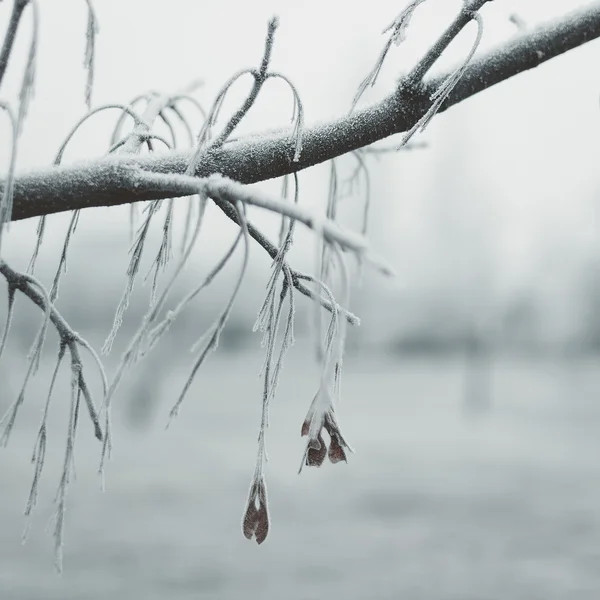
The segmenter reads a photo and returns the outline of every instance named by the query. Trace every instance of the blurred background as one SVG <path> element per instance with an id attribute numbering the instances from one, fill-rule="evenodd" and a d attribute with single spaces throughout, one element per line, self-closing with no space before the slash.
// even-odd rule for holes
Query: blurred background
<path id="1" fill-rule="evenodd" d="M 51 515 L 66 441 L 69 372 L 62 371 L 53 397 L 46 468 L 28 542 L 22 546 L 23 512 L 33 473 L 30 458 L 54 363 L 56 335 L 50 334 L 40 371 L 32 381 L 9 446 L 0 453 L 0 597 L 14 600 L 124 598 L 320 598 L 327 596 L 461 600 L 597 598 L 600 591 L 600 245 L 598 156 L 600 116 L 599 42 L 593 42 L 486 91 L 441 114 L 417 140 L 427 147 L 368 158 L 371 187 L 370 235 L 374 249 L 393 265 L 398 276 L 390 280 L 367 270 L 353 288 L 351 307 L 363 324 L 350 331 L 339 415 L 343 431 L 357 452 L 344 464 L 296 472 L 305 446 L 299 429 L 320 380 L 310 328 L 311 303 L 299 296 L 295 345 L 287 356 L 268 435 L 268 480 L 273 530 L 260 548 L 242 538 L 241 518 L 254 465 L 260 415 L 262 350 L 253 326 L 270 272 L 270 262 L 260 247 L 252 247 L 249 271 L 218 350 L 200 372 L 176 421 L 165 431 L 168 414 L 193 363 L 189 348 L 218 314 L 229 294 L 241 263 L 241 252 L 184 315 L 154 352 L 127 374 L 115 400 L 115 441 L 104 494 L 96 472 L 101 450 L 84 419 L 76 444 L 77 476 L 69 491 L 63 576 L 54 574 Z M 272 66 L 293 80 L 302 98 L 308 124 L 344 115 L 362 78 L 370 71 L 386 39 L 381 33 L 405 5 L 386 0 L 371 3 L 254 1 L 207 3 L 177 0 L 159 7 L 147 2 L 104 0 L 95 4 L 99 25 L 93 104 L 126 103 L 149 90 L 172 94 L 199 77 L 204 82 L 194 95 L 207 108 L 229 75 L 260 60 L 268 18 L 279 14 Z M 42 3 L 35 95 L 19 145 L 18 163 L 22 171 L 49 165 L 72 126 L 84 113 L 86 2 Z M 130 242 L 129 207 L 83 210 L 56 303 L 69 322 L 99 350 L 108 333 L 125 284 Z M 376 86 L 362 98 L 365 105 L 386 95 L 459 9 L 460 1 L 431 0 L 417 10 L 406 43 L 391 50 Z M 0 409 L 3 413 L 19 394 L 41 313 L 18 296 L 13 327 L 0 366 Z M 519 33 L 511 17 L 515 10 L 528 28 L 587 3 L 578 1 L 506 0 L 485 6 L 482 51 Z M 208 272 L 234 238 L 236 229 L 216 211 L 209 210 L 200 245 L 172 297 L 173 305 Z M 293 99 L 283 84 L 269 82 L 238 133 L 288 125 Z M 106 111 L 84 125 L 67 149 L 65 163 L 105 154 L 118 111 Z M 57 268 L 70 214 L 50 216 L 36 273 L 49 287 Z M 36 220 L 11 224 L 2 255 L 13 268 L 25 270 L 34 247 Z M 107 365 L 109 377 L 147 308 L 150 289 L 139 281 Z M 300 203 L 324 211 L 330 166 L 322 165 L 300 174 Z M 16 99 L 31 33 L 30 18 L 25 18 L 2 92 L 4 99 Z M 316 239 L 299 228 L 291 259 L 297 269 L 313 270 Z M 469 50 L 476 31 L 470 24 L 435 69 L 452 67 Z M 343 202 L 343 222 L 358 229 L 365 193 L 360 187 Z M 250 83 L 241 81 L 231 90 L 222 113 L 225 117 L 238 107 Z M 278 220 L 253 209 L 250 218 L 276 240 Z M 161 242 L 157 222 L 140 272 L 144 276 Z M 351 156 L 337 162 L 342 180 L 356 167 Z M 270 181 L 259 186 L 278 194 L 282 182 Z M 11 4 L 1 3 L 0 17 L 5 28 Z M 181 199 L 177 226 L 181 232 L 185 200 Z M 0 317 L 6 314 L 6 296 L 0 297 Z M 0 159 L 6 165 L 9 150 L 3 143 Z M 201 123 L 191 104 L 187 117 Z"/>

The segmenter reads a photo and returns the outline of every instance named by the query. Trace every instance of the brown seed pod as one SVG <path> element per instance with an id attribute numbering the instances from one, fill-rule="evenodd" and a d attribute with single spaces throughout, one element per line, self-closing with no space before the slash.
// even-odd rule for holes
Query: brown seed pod
<path id="1" fill-rule="evenodd" d="M 268 534 L 269 528 L 269 520 L 268 513 L 267 509 L 265 505 L 261 504 L 257 512 L 256 525 L 255 535 L 257 544 L 261 544 L 266 538 Z"/>
<path id="2" fill-rule="evenodd" d="M 257 529 L 258 525 L 258 511 L 255 505 L 255 500 L 256 499 L 252 498 L 249 503 L 245 514 L 242 527 L 244 536 L 248 539 L 252 539 Z"/>
<path id="3" fill-rule="evenodd" d="M 328 454 L 329 459 L 333 464 L 343 461 L 347 462 L 347 459 L 345 451 L 341 444 L 337 435 L 331 435 L 331 440 L 329 449 Z"/>
<path id="4" fill-rule="evenodd" d="M 315 466 L 320 467 L 324 461 L 327 454 L 327 447 L 322 437 L 320 432 L 316 440 L 310 440 L 306 460 L 306 466 Z"/>

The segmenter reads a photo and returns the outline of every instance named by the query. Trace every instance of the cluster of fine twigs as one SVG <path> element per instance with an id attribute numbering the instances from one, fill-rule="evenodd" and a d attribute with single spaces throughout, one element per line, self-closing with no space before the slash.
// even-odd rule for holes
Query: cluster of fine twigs
<path id="1" fill-rule="evenodd" d="M 72 473 L 74 448 L 82 397 L 98 438 L 102 443 L 100 469 L 102 473 L 111 449 L 111 405 L 123 372 L 152 350 L 180 314 L 214 280 L 241 245 L 244 259 L 235 285 L 220 314 L 194 345 L 196 356 L 187 379 L 169 414 L 176 416 L 200 366 L 217 346 L 245 276 L 251 243 L 258 243 L 273 259 L 267 289 L 254 329 L 262 333 L 265 356 L 257 457 L 243 519 L 243 534 L 261 544 L 269 532 L 269 516 L 266 485 L 266 433 L 269 421 L 269 407 L 275 395 L 286 351 L 294 342 L 294 316 L 299 293 L 314 303 L 322 368 L 315 395 L 299 432 L 308 438 L 301 466 L 320 466 L 327 456 L 333 464 L 346 459 L 350 448 L 341 431 L 336 410 L 340 387 L 347 325 L 357 325 L 359 320 L 349 309 L 351 283 L 363 265 L 370 265 L 388 275 L 392 270 L 371 249 L 366 237 L 369 207 L 369 175 L 366 162 L 373 147 L 353 152 L 356 167 L 348 180 L 341 180 L 336 163 L 331 161 L 330 182 L 325 214 L 311 213 L 301 206 L 298 174 L 285 176 L 280 197 L 273 197 L 215 173 L 203 178 L 196 176 L 200 162 L 235 141 L 231 136 L 254 104 L 268 79 L 279 78 L 289 85 L 293 99 L 293 145 L 289 157 L 290 164 L 299 161 L 303 153 L 304 111 L 298 91 L 286 76 L 269 69 L 278 23 L 276 17 L 269 22 L 262 59 L 256 68 L 243 69 L 228 79 L 207 111 L 192 94 L 198 83 L 170 96 L 152 92 L 134 98 L 128 106 L 113 104 L 91 108 L 95 39 L 98 29 L 94 9 L 89 1 L 85 61 L 88 74 L 85 96 L 89 111 L 75 125 L 58 150 L 54 164 L 58 167 L 68 144 L 83 122 L 104 110 L 117 110 L 118 116 L 107 153 L 126 171 L 129 186 L 147 186 L 166 195 L 145 205 L 141 215 L 131 206 L 132 249 L 127 272 L 127 283 L 102 351 L 109 353 L 125 316 L 147 246 L 151 225 L 162 219 L 162 238 L 147 276 L 151 281 L 150 305 L 109 384 L 98 356 L 81 336 L 72 330 L 55 307 L 62 275 L 65 271 L 70 242 L 78 224 L 79 210 L 73 212 L 50 292 L 33 275 L 46 228 L 47 216 L 40 217 L 37 241 L 25 274 L 16 271 L 0 258 L 0 272 L 8 283 L 8 311 L 0 345 L 1 356 L 10 329 L 17 290 L 40 307 L 44 316 L 29 359 L 29 366 L 20 394 L 0 423 L 0 443 L 7 443 L 30 381 L 38 366 L 50 323 L 60 334 L 55 367 L 33 455 L 34 477 L 25 515 L 30 515 L 35 505 L 39 481 L 43 471 L 47 437 L 46 422 L 56 376 L 67 350 L 71 360 L 71 404 L 63 470 L 58 490 L 55 533 L 57 567 L 61 569 L 66 490 Z M 38 17 L 36 0 L 15 0 L 0 58 L 0 81 L 1 85 L 21 17 L 28 5 L 35 25 L 16 115 L 7 103 L 0 103 L 10 118 L 13 134 L 12 152 L 0 203 L 0 257 L 3 226 L 11 221 L 18 136 L 30 101 L 35 69 Z M 210 201 L 240 228 L 236 238 L 203 281 L 170 308 L 169 302 L 174 285 L 198 244 L 206 208 Z M 473 49 L 462 64 L 444 80 L 431 97 L 431 106 L 401 139 L 404 146 L 417 130 L 425 128 L 462 76 L 481 39 L 482 23 L 478 11 L 487 0 L 466 0 L 454 21 L 399 86 L 418 88 L 425 74 L 457 34 L 473 19 L 478 27 Z M 128 158 L 161 145 L 172 151 L 183 144 L 194 149 L 185 173 L 159 173 L 128 163 Z M 403 42 L 413 12 L 426 0 L 413 0 L 384 32 L 392 33 L 372 71 L 364 78 L 350 107 L 353 112 L 366 88 L 374 83 L 393 43 Z M 298 222 L 316 232 L 318 264 L 314 275 L 298 272 L 287 261 Z M 366 190 L 361 233 L 351 232 L 338 223 L 338 203 L 363 178 Z M 281 214 L 280 238 L 274 244 L 246 217 L 248 204 Z M 226 119 L 222 117 L 223 102 L 232 86 L 241 78 L 251 78 L 251 89 L 239 109 Z M 84 372 L 80 349 L 88 351 L 102 376 L 101 405 L 96 409 Z M 172 247 L 175 210 L 184 210 L 186 227 L 175 253 Z M 191 122 L 181 107 L 185 102 L 194 107 L 200 123 Z M 169 135 L 163 137 L 154 131 L 156 122 L 162 123 Z M 188 138 L 182 142 L 178 134 L 183 129 Z"/>

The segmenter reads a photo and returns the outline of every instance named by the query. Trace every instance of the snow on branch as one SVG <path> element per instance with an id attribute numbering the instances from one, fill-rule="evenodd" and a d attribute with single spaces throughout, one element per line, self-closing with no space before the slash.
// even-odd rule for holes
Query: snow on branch
<path id="1" fill-rule="evenodd" d="M 47 424 L 51 397 L 59 368 L 66 351 L 70 352 L 71 384 L 71 404 L 63 468 L 56 497 L 55 530 L 54 528 L 56 566 L 58 570 L 62 570 L 62 551 L 64 532 L 64 519 L 66 508 L 66 493 L 74 467 L 74 451 L 78 422 L 79 409 L 82 397 L 86 405 L 94 430 L 95 437 L 102 442 L 105 437 L 99 422 L 100 418 L 84 373 L 84 368 L 80 348 L 86 349 L 91 355 L 100 373 L 104 396 L 107 390 L 107 379 L 101 361 L 88 342 L 70 327 L 51 302 L 49 294 L 41 282 L 31 275 L 15 271 L 4 261 L 0 260 L 0 274 L 6 279 L 8 286 L 8 310 L 0 347 L 1 355 L 11 326 L 15 299 L 15 291 L 19 291 L 37 305 L 44 313 L 44 318 L 29 356 L 29 365 L 19 395 L 0 420 L 0 446 L 6 446 L 8 442 L 20 409 L 24 402 L 28 384 L 38 368 L 49 324 L 54 326 L 59 336 L 59 345 L 56 362 L 32 456 L 34 467 L 34 475 L 24 515 L 30 518 L 37 501 L 39 484 L 44 467 L 48 434 Z M 25 538 L 29 527 L 29 523 L 24 535 Z"/>
<path id="2" fill-rule="evenodd" d="M 324 237 L 330 243 L 337 243 L 343 248 L 351 250 L 366 259 L 384 274 L 391 275 L 393 271 L 383 258 L 376 256 L 370 251 L 368 241 L 362 236 L 346 230 L 333 221 L 325 219 L 299 206 L 273 197 L 263 192 L 241 184 L 217 174 L 213 175 L 206 179 L 177 174 L 169 175 L 140 171 L 138 175 L 140 184 L 150 183 L 155 184 L 155 189 L 163 188 L 167 196 L 186 196 L 204 192 L 209 197 L 223 200 L 232 204 L 238 202 L 259 207 L 302 223 Z"/>

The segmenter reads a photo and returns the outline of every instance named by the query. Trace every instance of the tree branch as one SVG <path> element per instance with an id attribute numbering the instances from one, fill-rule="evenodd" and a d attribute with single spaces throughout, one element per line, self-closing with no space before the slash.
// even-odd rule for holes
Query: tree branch
<path id="1" fill-rule="evenodd" d="M 13 6 L 11 15 L 1 52 L 0 53 L 0 83 L 2 82 L 9 60 L 13 47 L 21 17 L 24 10 L 29 2 L 29 0 L 15 0 Z"/>
<path id="2" fill-rule="evenodd" d="M 464 5 L 459 13 L 452 23 L 448 26 L 437 41 L 411 71 L 407 77 L 407 80 L 415 84 L 423 78 L 461 30 L 473 19 L 475 13 L 486 3 L 492 0 L 472 0 Z"/>
<path id="3" fill-rule="evenodd" d="M 293 287 L 305 296 L 316 302 L 325 309 L 332 313 L 335 310 L 342 313 L 350 325 L 357 325 L 361 322 L 358 317 L 340 305 L 334 305 L 329 301 L 323 297 L 315 293 L 302 282 L 309 280 L 308 276 L 298 271 L 293 269 L 284 260 L 283 267 L 284 270 L 288 270 Z M 257 228 L 250 222 L 247 223 L 249 235 L 267 252 L 271 259 L 275 260 L 281 250 L 276 246 Z M 229 202 L 216 197 L 212 199 L 215 203 L 228 218 L 238 225 L 241 225 L 235 207 Z"/>
<path id="4" fill-rule="evenodd" d="M 304 169 L 410 129 L 430 107 L 430 96 L 449 75 L 445 73 L 418 85 L 408 85 L 406 80 L 400 81 L 397 89 L 381 102 L 332 122 L 307 128 L 302 136 L 303 150 L 298 161 L 294 161 L 295 137 L 292 130 L 288 129 L 261 136 L 249 136 L 213 149 L 201 155 L 195 174 L 202 178 L 216 172 L 242 183 L 250 183 L 278 177 Z M 53 213 L 96 206 L 110 206 L 169 197 L 162 186 L 156 186 L 149 182 L 142 184 L 130 175 L 136 167 L 157 173 L 184 174 L 192 155 L 191 151 L 136 157 L 110 157 L 66 167 L 58 167 L 20 175 L 15 180 L 12 221 Z M 440 110 L 444 110 L 494 85 L 532 68 L 600 36 L 600 2 L 596 1 L 559 19 L 522 34 L 472 61 Z"/>

